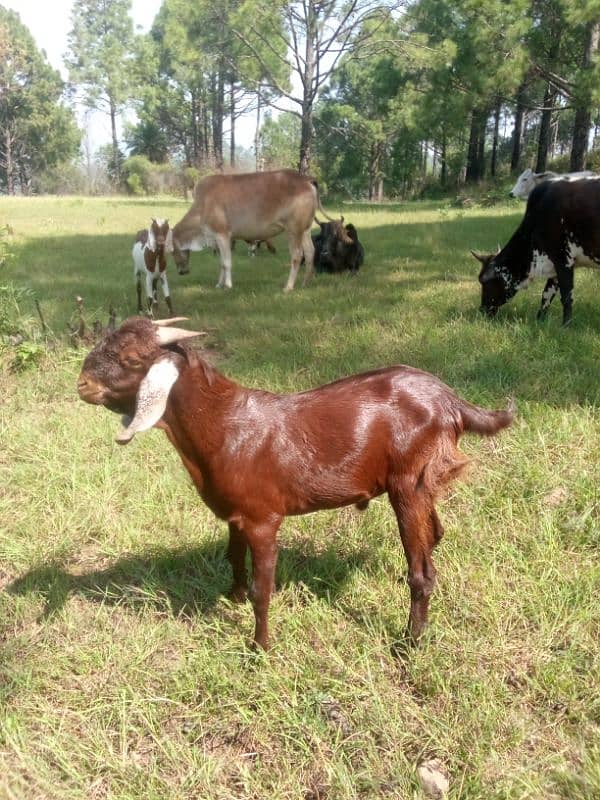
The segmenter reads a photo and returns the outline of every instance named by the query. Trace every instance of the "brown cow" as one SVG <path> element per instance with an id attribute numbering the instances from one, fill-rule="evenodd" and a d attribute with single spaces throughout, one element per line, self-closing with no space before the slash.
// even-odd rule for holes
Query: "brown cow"
<path id="1" fill-rule="evenodd" d="M 187 213 L 173 228 L 173 255 L 180 274 L 189 273 L 189 255 L 191 250 L 201 250 L 208 246 L 216 246 L 219 251 L 221 267 L 217 288 L 231 288 L 231 241 L 237 239 L 253 241 L 270 239 L 284 231 L 287 235 L 291 258 L 291 267 L 285 291 L 293 290 L 303 255 L 306 263 L 304 284 L 312 277 L 314 252 L 310 230 L 317 208 L 326 216 L 321 208 L 316 180 L 292 170 L 279 171 L 209 176 L 200 181 L 195 187 L 193 204 Z"/>

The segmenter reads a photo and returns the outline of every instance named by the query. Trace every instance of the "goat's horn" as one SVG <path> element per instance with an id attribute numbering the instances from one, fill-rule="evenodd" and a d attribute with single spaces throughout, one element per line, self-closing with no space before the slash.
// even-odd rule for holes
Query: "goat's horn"
<path id="1" fill-rule="evenodd" d="M 153 324 L 159 327 L 165 327 L 170 325 L 176 322 L 189 320 L 188 318 L 183 316 L 174 317 L 165 319 L 156 320 L 152 320 Z"/>
<path id="2" fill-rule="evenodd" d="M 185 339 L 194 337 L 207 335 L 206 332 L 189 331 L 184 329 L 174 328 L 163 328 L 159 327 L 156 332 L 161 346 L 172 344 Z"/>

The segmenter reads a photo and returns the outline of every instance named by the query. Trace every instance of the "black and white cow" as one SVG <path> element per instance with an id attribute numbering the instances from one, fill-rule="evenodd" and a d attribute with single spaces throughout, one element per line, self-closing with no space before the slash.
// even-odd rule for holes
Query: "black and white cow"
<path id="1" fill-rule="evenodd" d="M 563 325 L 568 325 L 572 317 L 572 302 L 574 267 L 581 266 L 600 268 L 600 178 L 573 181 L 547 181 L 534 188 L 528 199 L 525 216 L 510 240 L 498 253 L 490 255 L 473 254 L 482 264 L 479 279 L 482 289 L 481 310 L 489 316 L 494 316 L 499 308 L 514 296 L 519 289 L 526 288 L 535 277 L 547 278 L 537 319 L 544 318 L 554 297 L 559 291 L 563 308 Z"/>
<path id="2" fill-rule="evenodd" d="M 577 180 L 596 177 L 594 172 L 588 171 L 584 171 L 559 174 L 555 172 L 549 171 L 541 173 L 536 173 L 529 167 L 519 176 L 514 186 L 509 193 L 509 196 L 523 199 L 527 199 L 532 190 L 541 183 L 548 180 Z"/>

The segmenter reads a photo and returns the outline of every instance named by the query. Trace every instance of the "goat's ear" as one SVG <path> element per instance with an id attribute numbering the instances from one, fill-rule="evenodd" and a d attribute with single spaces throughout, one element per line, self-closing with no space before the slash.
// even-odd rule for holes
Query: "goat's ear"
<path id="1" fill-rule="evenodd" d="M 152 252 L 156 252 L 156 239 L 154 231 L 151 225 L 148 230 L 148 237 L 147 246 Z"/>
<path id="2" fill-rule="evenodd" d="M 136 433 L 144 432 L 154 426 L 162 417 L 166 408 L 167 401 L 170 390 L 179 376 L 179 370 L 176 365 L 175 358 L 170 354 L 162 357 L 154 362 L 141 382 L 137 393 L 134 419 L 124 418 L 125 427 L 116 438 L 116 442 L 120 444 L 126 444 L 130 442 Z"/>
<path id="3" fill-rule="evenodd" d="M 169 228 L 165 241 L 165 248 L 166 252 L 168 252 L 172 253 L 174 248 L 173 247 L 173 237 L 172 230 Z"/>

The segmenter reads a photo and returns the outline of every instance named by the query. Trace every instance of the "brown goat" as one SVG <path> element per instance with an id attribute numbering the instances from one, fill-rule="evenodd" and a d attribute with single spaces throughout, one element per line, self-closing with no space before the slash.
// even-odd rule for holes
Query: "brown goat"
<path id="1" fill-rule="evenodd" d="M 488 411 L 464 401 L 434 375 L 403 365 L 348 377 L 306 392 L 284 395 L 246 388 L 223 376 L 195 352 L 179 344 L 182 339 L 200 334 L 164 326 L 173 320 L 157 322 L 131 317 L 87 355 L 77 386 L 81 399 L 127 415 L 128 424 L 116 441 L 127 444 L 135 434 L 155 426 L 163 428 L 182 459 L 203 500 L 216 515 L 229 523 L 228 557 L 233 571 L 233 599 L 243 601 L 248 593 L 245 559 L 248 547 L 252 556 L 253 578 L 250 594 L 256 619 L 255 644 L 268 648 L 267 612 L 274 583 L 277 554 L 277 533 L 284 517 L 354 504 L 365 509 L 371 499 L 386 492 L 396 515 L 407 561 L 411 603 L 407 634 L 415 642 L 423 630 L 436 573 L 430 554 L 444 532 L 433 504 L 437 493 L 460 473 L 468 460 L 457 450 L 457 442 L 463 431 L 492 435 L 511 424 L 513 410 Z"/>

